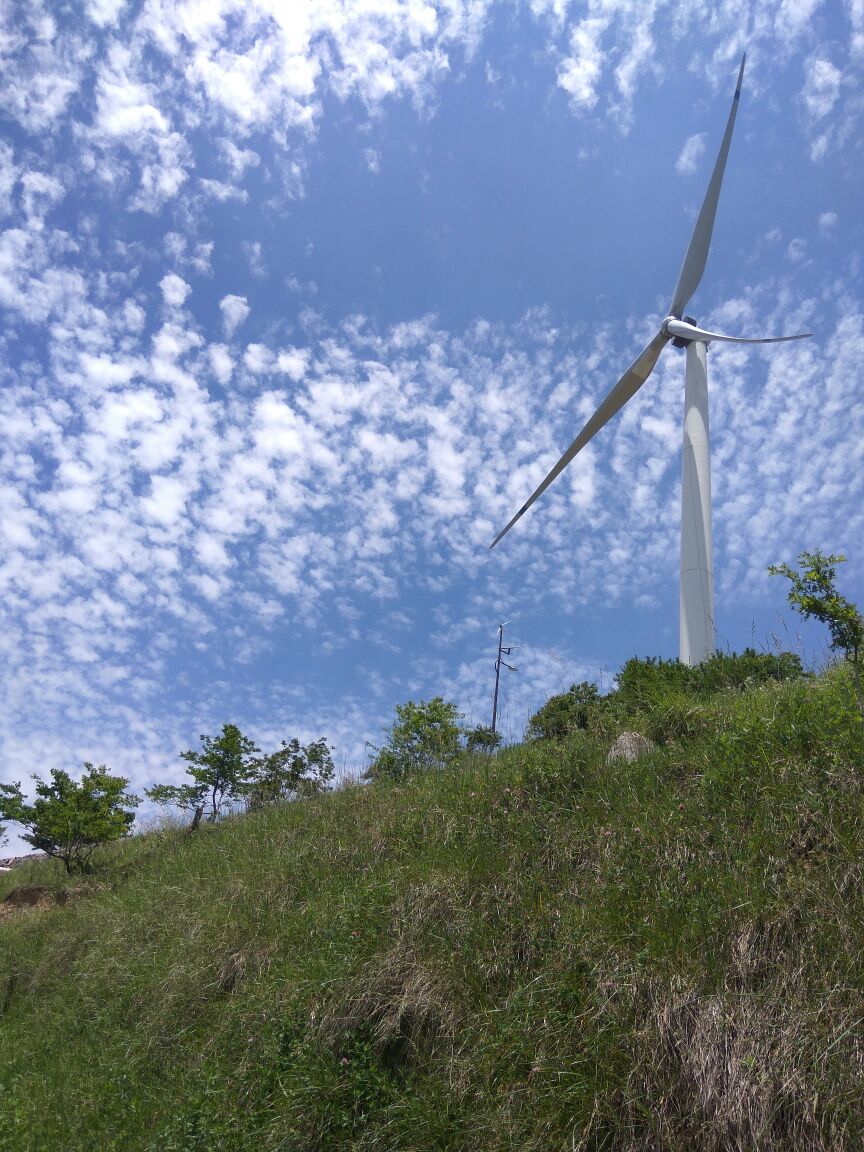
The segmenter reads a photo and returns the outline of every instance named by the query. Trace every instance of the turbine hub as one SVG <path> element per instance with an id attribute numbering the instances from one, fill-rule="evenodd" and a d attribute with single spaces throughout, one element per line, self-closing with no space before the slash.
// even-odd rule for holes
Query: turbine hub
<path id="1" fill-rule="evenodd" d="M 671 341 L 673 346 L 679 349 L 686 348 L 691 341 L 681 336 L 673 336 Z M 688 316 L 680 317 L 668 316 L 664 322 L 664 330 L 667 330 L 668 320 L 682 320 L 686 323 L 691 324 L 695 326 L 697 322 L 694 317 Z"/>

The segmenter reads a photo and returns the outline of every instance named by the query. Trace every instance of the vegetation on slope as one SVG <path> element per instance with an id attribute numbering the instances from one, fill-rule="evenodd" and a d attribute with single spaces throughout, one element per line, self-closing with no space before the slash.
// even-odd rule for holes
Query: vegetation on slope
<path id="1" fill-rule="evenodd" d="M 113 846 L 63 903 L 10 913 L 0 923 L 0 1149 L 192 1149 L 595 1150 L 853 1149 L 862 1147 L 864 948 L 864 729 L 846 667 L 816 678 L 798 677 L 741 687 L 677 684 L 661 673 L 656 687 L 606 704 L 593 703 L 567 735 L 460 760 L 457 765 L 272 807 L 186 832 L 168 829 Z M 661 745 L 632 764 L 605 764 L 610 743 L 622 728 L 638 729 Z M 57 889 L 67 880 L 48 863 L 24 878 Z M 0 878 L 0 897 L 23 878 L 18 870 Z"/>

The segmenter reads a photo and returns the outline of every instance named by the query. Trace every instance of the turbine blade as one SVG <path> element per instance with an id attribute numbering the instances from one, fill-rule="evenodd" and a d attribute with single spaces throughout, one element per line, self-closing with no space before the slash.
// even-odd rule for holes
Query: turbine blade
<path id="1" fill-rule="evenodd" d="M 574 441 L 530 497 L 493 541 L 490 547 L 494 547 L 558 476 L 577 454 L 635 394 L 653 371 L 661 351 L 671 337 L 662 330 L 640 354 L 610 391 Z"/>
<path id="2" fill-rule="evenodd" d="M 671 315 L 680 316 L 699 284 L 705 268 L 712 235 L 716 212 L 739 102 L 746 58 L 746 53 L 742 58 L 737 84 L 722 143 L 708 187 L 684 260 L 669 311 Z"/>
<path id="3" fill-rule="evenodd" d="M 810 332 L 792 335 L 761 338 L 749 338 L 730 336 L 708 331 L 688 322 L 673 318 L 667 321 L 665 327 L 666 332 L 672 337 L 678 337 L 690 341 L 696 340 L 729 342 L 749 344 L 763 344 L 798 340 L 812 336 Z"/>

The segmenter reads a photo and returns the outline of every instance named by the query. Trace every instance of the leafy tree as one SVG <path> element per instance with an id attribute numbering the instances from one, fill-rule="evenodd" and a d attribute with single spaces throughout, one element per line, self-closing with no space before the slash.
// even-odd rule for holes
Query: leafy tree
<path id="1" fill-rule="evenodd" d="M 842 653 L 851 666 L 859 710 L 864 717 L 864 690 L 862 684 L 860 665 L 864 648 L 864 618 L 855 605 L 840 594 L 836 588 L 836 565 L 846 561 L 846 557 L 839 554 L 824 555 L 818 548 L 815 552 L 802 551 L 797 560 L 798 572 L 786 563 L 769 566 L 769 574 L 786 576 L 792 584 L 788 592 L 788 601 L 805 619 L 814 618 L 827 625 L 831 638 L 831 648 Z"/>
<path id="2" fill-rule="evenodd" d="M 164 784 L 157 784 L 145 791 L 145 795 L 151 800 L 161 806 L 175 806 L 181 810 L 194 814 L 199 820 L 204 808 L 203 798 L 205 790 L 197 785 L 186 784 L 177 786 Z"/>
<path id="3" fill-rule="evenodd" d="M 499 732 L 493 731 L 490 726 L 479 725 L 467 732 L 466 745 L 468 752 L 490 752 L 501 744 L 501 736 Z"/>
<path id="4" fill-rule="evenodd" d="M 410 702 L 396 707 L 396 721 L 387 732 L 388 742 L 377 750 L 377 755 L 365 773 L 366 779 L 401 778 L 409 773 L 445 766 L 453 761 L 459 752 L 462 730 L 459 722 L 461 718 L 455 704 L 438 696 L 428 701 Z"/>
<path id="5" fill-rule="evenodd" d="M 597 684 L 584 681 L 572 685 L 567 692 L 553 696 L 531 717 L 526 734 L 529 740 L 546 740 L 563 739 L 577 729 L 588 729 L 591 712 L 600 704 L 601 698 Z"/>
<path id="6" fill-rule="evenodd" d="M 128 833 L 134 820 L 134 813 L 126 810 L 138 806 L 139 800 L 125 791 L 129 781 L 121 776 L 111 776 L 104 765 L 97 767 L 85 761 L 85 772 L 78 784 L 64 770 L 52 769 L 50 783 L 37 779 L 33 804 L 26 802 L 19 783 L 0 785 L 0 816 L 17 823 L 30 831 L 23 838 L 37 849 L 63 861 L 69 874 L 76 868 L 87 870 L 93 852 L 99 845 L 121 838 Z"/>
<path id="7" fill-rule="evenodd" d="M 334 776 L 335 772 L 331 751 L 324 737 L 303 747 L 297 738 L 287 741 L 282 740 L 280 749 L 256 761 L 254 776 L 246 788 L 247 805 L 251 810 L 295 797 L 313 795 L 325 790 Z"/>
<path id="8" fill-rule="evenodd" d="M 193 783 L 176 786 L 162 784 L 146 790 L 146 795 L 158 804 L 173 804 L 184 810 L 195 812 L 206 809 L 209 821 L 215 821 L 225 805 L 241 798 L 251 784 L 256 772 L 258 747 L 233 724 L 224 724 L 220 736 L 201 735 L 202 749 L 198 750 L 191 749 L 180 753 L 181 758 L 191 764 L 187 771 Z"/>

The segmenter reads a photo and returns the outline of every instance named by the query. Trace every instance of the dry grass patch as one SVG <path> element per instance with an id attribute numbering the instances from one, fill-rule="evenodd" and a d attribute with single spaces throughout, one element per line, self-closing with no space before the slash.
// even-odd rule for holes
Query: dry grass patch
<path id="1" fill-rule="evenodd" d="M 409 949 L 399 947 L 369 962 L 336 999 L 323 1011 L 315 1027 L 318 1038 L 331 1051 L 338 1052 L 352 1035 L 362 1032 L 370 1037 L 378 1059 L 392 1071 L 403 1071 L 426 1061 L 440 1050 L 452 1048 L 458 1025 L 458 1016 L 451 991 L 443 979 Z"/>

